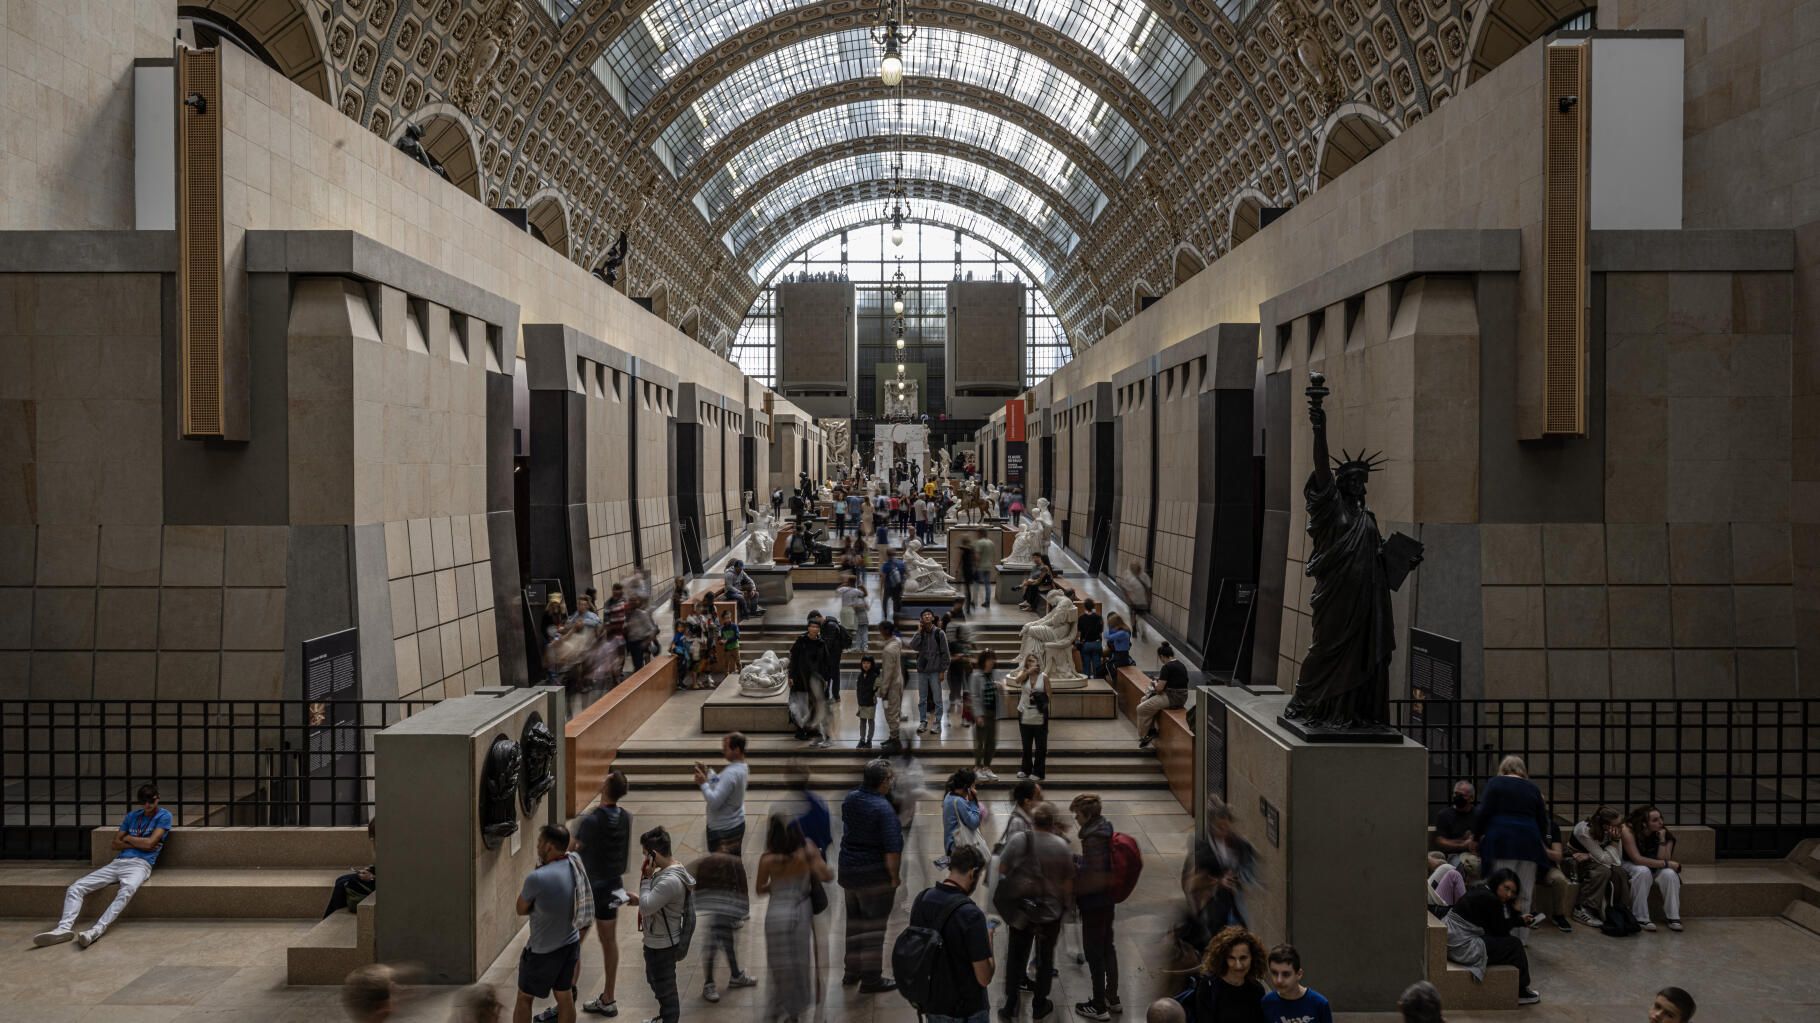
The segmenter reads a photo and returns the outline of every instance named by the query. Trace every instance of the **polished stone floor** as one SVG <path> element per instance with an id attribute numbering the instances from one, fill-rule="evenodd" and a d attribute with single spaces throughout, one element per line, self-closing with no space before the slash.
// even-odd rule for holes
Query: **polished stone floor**
<path id="1" fill-rule="evenodd" d="M 68 945 L 34 950 L 29 937 L 47 921 L 0 919 L 0 1020 L 247 1020 L 322 1023 L 342 1017 L 335 988 L 288 988 L 284 984 L 285 947 L 310 928 L 306 921 L 127 921 L 87 951 Z M 1653 990 L 1671 982 L 1692 990 L 1701 1003 L 1701 1022 L 1812 1023 L 1820 1019 L 1820 937 L 1777 918 L 1693 920 L 1684 934 L 1664 932 L 1618 942 L 1581 928 L 1569 937 L 1544 928 L 1530 946 L 1543 1004 L 1519 1011 L 1520 1018 L 1585 1023 L 1642 1022 Z M 1165 788 L 1106 790 L 1106 812 L 1118 829 L 1136 837 L 1147 861 L 1138 891 L 1119 911 L 1117 937 L 1126 1021 L 1140 1021 L 1146 1000 L 1179 987 L 1180 977 L 1167 972 L 1164 937 L 1181 902 L 1177 880 L 1192 821 Z M 757 896 L 738 942 L 742 964 L 762 979 L 758 988 L 725 992 L 716 1006 L 702 999 L 701 945 L 679 972 L 684 1019 L 741 1021 L 762 1019 L 765 899 Z M 917 1016 L 897 994 L 865 996 L 839 986 L 839 942 L 845 928 L 837 899 L 828 913 L 832 956 L 820 1018 L 834 1023 L 911 1023 Z M 662 823 L 677 835 L 684 861 L 699 856 L 704 839 L 700 800 L 689 790 L 637 790 L 626 802 L 640 830 Z M 894 936 L 905 924 L 910 895 L 936 880 L 941 825 L 939 801 L 929 797 L 919 809 L 905 866 L 906 886 L 887 933 Z M 641 1021 L 656 1009 L 642 976 L 634 918 L 629 912 L 616 922 L 622 949 L 618 995 L 621 1020 Z M 700 693 L 679 693 L 628 744 L 627 752 L 658 742 L 711 742 L 697 727 Z M 1134 743 L 1133 726 L 1123 721 L 1057 721 L 1051 748 L 1086 750 Z M 1076 1019 L 1068 1007 L 1089 994 L 1077 929 L 1065 930 L 1052 1020 Z M 412 990 L 399 1019 L 437 1021 L 449 1018 L 452 991 Z M 775 791 L 755 789 L 746 809 L 751 821 L 744 855 L 753 869 Z M 771 614 L 796 622 L 812 608 L 833 612 L 832 592 L 806 590 Z M 522 936 L 504 951 L 483 979 L 510 998 Z M 754 757 L 787 758 L 801 745 L 784 736 L 758 736 L 753 744 Z M 596 944 L 583 956 L 583 994 L 591 999 L 603 986 Z M 1008 813 L 1003 786 L 992 789 L 988 835 L 996 834 Z M 925 750 L 965 749 L 968 737 L 959 732 L 920 741 Z M 988 620 L 1027 621 L 1027 614 L 996 605 L 984 613 Z M 1454 1023 L 1516 1019 L 1509 1013 L 1455 1014 Z M 1357 1013 L 1340 1004 L 1339 1019 L 1392 1019 L 1386 1014 Z M 1140 666 L 1154 667 L 1154 646 L 1143 642 L 1136 651 Z M 1411 867 L 1411 912 L 1420 912 L 1419 874 Z M 839 717 L 844 740 L 857 737 L 849 707 Z M 1090 581 L 1086 594 L 1116 600 L 1118 595 Z M 1048 794 L 1062 805 L 1079 788 L 1057 788 Z M 820 794 L 836 804 L 845 790 L 832 783 Z M 1307 980 L 1319 989 L 1322 966 L 1310 962 Z"/>

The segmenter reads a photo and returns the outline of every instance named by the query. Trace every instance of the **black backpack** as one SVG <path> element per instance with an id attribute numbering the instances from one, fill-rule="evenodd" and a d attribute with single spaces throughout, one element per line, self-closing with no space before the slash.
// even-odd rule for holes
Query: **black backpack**
<path id="1" fill-rule="evenodd" d="M 897 980 L 897 989 L 911 1005 L 921 1012 L 926 1012 L 937 991 L 946 985 L 946 970 L 938 978 L 938 970 L 944 963 L 947 955 L 942 932 L 955 911 L 971 900 L 957 897 L 936 918 L 932 928 L 912 924 L 899 934 L 892 949 L 892 971 Z M 928 895 L 926 891 L 918 899 L 918 904 Z"/>
<path id="2" fill-rule="evenodd" d="M 1608 936 L 1621 937 L 1634 935 L 1640 932 L 1641 928 L 1633 914 L 1625 907 L 1613 903 L 1608 904 L 1603 914 L 1602 933 Z"/>

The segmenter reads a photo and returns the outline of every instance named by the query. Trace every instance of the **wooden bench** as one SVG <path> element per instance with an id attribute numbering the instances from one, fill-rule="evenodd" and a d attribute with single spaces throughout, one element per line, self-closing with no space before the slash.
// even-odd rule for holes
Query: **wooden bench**
<path id="1" fill-rule="evenodd" d="M 574 715 L 564 728 L 565 761 L 569 774 L 567 816 L 574 817 L 596 797 L 622 744 L 658 710 L 676 689 L 676 660 L 671 654 L 659 655 L 585 709 Z"/>
<path id="2" fill-rule="evenodd" d="M 1189 813 L 1194 813 L 1194 745 L 1192 729 L 1185 709 L 1173 708 L 1164 710 L 1157 720 L 1158 738 L 1153 746 L 1172 793 Z M 1116 672 L 1112 683 L 1120 715 L 1136 724 L 1136 706 L 1148 692 L 1152 681 L 1149 676 L 1134 666 L 1124 666 Z"/>

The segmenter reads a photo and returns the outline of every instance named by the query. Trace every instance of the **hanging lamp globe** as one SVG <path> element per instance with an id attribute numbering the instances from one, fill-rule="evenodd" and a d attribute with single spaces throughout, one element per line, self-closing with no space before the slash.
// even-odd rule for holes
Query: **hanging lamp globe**
<path id="1" fill-rule="evenodd" d="M 885 48 L 879 70 L 881 82 L 887 87 L 896 87 L 901 83 L 904 71 L 904 65 L 901 53 L 896 22 L 888 23 L 886 31 Z"/>

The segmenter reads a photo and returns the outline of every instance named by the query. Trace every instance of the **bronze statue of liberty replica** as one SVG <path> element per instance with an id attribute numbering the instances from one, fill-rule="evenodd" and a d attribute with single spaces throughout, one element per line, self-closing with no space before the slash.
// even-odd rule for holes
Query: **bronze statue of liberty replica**
<path id="1" fill-rule="evenodd" d="M 1323 401 L 1330 393 L 1322 373 L 1310 373 L 1311 386 L 1305 390 L 1313 432 L 1314 467 L 1304 487 L 1312 549 L 1304 571 L 1317 581 L 1311 598 L 1312 638 L 1296 688 L 1279 721 L 1297 735 L 1309 741 L 1400 741 L 1400 735 L 1388 723 L 1389 664 L 1396 644 L 1390 595 L 1422 558 L 1422 544 L 1400 532 L 1385 541 L 1365 500 L 1369 474 L 1382 464 L 1380 456 L 1344 452 L 1336 459 L 1329 454 Z"/>

